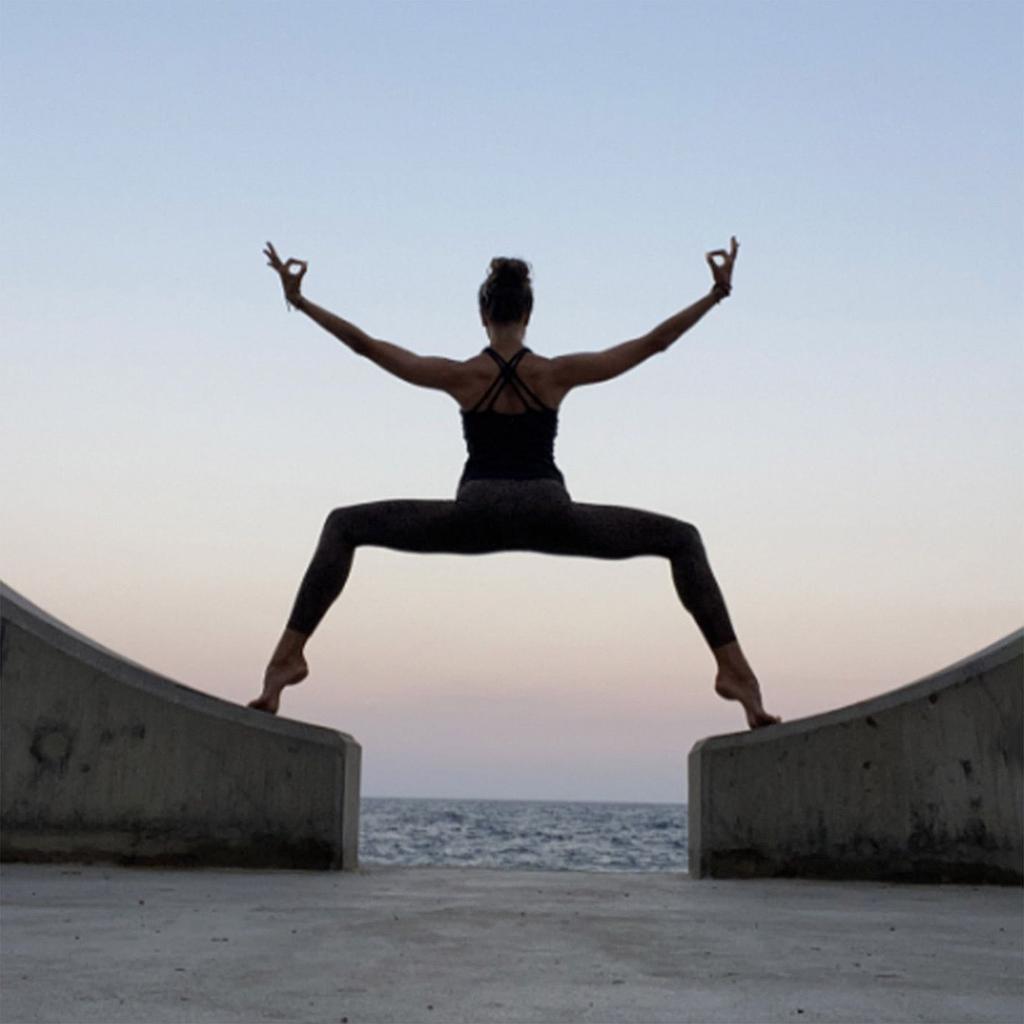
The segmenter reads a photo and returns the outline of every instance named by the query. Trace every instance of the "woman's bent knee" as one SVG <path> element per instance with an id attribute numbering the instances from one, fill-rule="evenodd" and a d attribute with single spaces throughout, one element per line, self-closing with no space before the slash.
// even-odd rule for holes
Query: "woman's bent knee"
<path id="1" fill-rule="evenodd" d="M 350 540 L 350 533 L 351 519 L 348 508 L 343 507 L 332 510 L 326 518 L 321 536 L 321 542 L 344 544 Z"/>
<path id="2" fill-rule="evenodd" d="M 697 528 L 692 524 L 678 520 L 674 529 L 674 545 L 677 549 L 689 554 L 703 552 L 704 548 L 701 536 Z"/>

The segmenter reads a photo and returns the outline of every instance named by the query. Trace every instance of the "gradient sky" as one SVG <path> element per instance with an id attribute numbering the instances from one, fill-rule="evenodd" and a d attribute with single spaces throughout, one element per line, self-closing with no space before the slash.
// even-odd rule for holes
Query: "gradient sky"
<path id="1" fill-rule="evenodd" d="M 389 497 L 452 497 L 464 455 L 456 405 L 443 394 L 412 388 L 357 357 L 285 304 L 260 251 L 266 239 L 310 264 L 305 293 L 374 334 L 422 352 L 466 358 L 484 345 L 474 295 L 492 255 L 521 255 L 533 264 L 537 303 L 526 343 L 546 354 L 603 347 L 640 334 L 708 289 L 704 251 L 740 239 L 733 295 L 667 352 L 615 382 L 574 392 L 564 403 L 557 457 L 575 499 L 650 507 L 698 525 L 770 710 L 792 719 L 860 700 L 934 671 L 1017 628 L 1024 619 L 1022 435 L 1024 9 L 1017 3 L 117 3 L 4 1 L 0 9 L 2 296 L 0 577 L 95 640 L 178 680 L 236 702 L 253 697 L 326 513 L 334 506 Z M 658 559 L 612 563 L 510 553 L 473 559 L 360 550 L 348 588 L 310 645 L 311 680 L 285 695 L 284 713 L 351 732 L 364 744 L 364 792 L 370 795 L 685 800 L 685 755 L 700 737 L 742 728 L 741 711 L 712 694 L 713 663 Z"/>

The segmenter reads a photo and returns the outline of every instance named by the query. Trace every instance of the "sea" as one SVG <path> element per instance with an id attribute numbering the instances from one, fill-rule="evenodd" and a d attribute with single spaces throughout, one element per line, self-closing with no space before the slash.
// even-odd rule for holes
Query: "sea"
<path id="1" fill-rule="evenodd" d="M 360 817 L 360 862 L 364 864 L 472 866 L 509 869 L 620 872 L 687 871 L 687 816 L 685 804 L 530 801 L 520 800 L 381 798 L 362 797 Z"/>

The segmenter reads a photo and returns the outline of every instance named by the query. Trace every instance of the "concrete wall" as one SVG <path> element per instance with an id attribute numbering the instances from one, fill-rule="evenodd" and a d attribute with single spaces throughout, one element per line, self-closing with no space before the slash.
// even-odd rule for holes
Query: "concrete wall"
<path id="1" fill-rule="evenodd" d="M 162 677 L 98 645 L 54 619 L 0 583 L 0 763 L 0 856 L 5 860 L 61 860 L 112 859 L 127 863 L 145 863 L 354 869 L 357 865 L 360 747 L 349 735 L 277 718 L 212 697 Z"/>
<path id="2" fill-rule="evenodd" d="M 1019 884 L 1023 881 L 1022 784 L 1024 637 L 1023 629 L 964 660 L 918 682 L 837 711 L 755 731 L 706 739 L 696 744 L 689 755 L 689 856 L 692 875 L 721 877 L 790 875 L 930 881 L 975 881 Z"/>

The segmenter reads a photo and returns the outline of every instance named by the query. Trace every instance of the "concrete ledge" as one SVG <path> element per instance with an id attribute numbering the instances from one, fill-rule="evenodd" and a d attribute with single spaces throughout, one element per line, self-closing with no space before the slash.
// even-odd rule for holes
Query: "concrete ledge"
<path id="1" fill-rule="evenodd" d="M 123 658 L 64 625 L 0 583 L 0 765 L 0 857 L 4 860 L 113 860 L 123 863 L 348 869 L 357 867 L 360 747 L 351 737 L 336 731 L 277 718 L 223 701 L 176 683 Z"/>
<path id="2" fill-rule="evenodd" d="M 974 655 L 913 684 L 839 710 L 748 733 L 709 738 L 696 744 L 689 755 L 689 868 L 694 877 L 792 876 L 925 881 L 963 881 L 1020 884 L 1024 880 L 1022 682 L 1024 678 L 1024 630 L 1020 630 Z"/>

